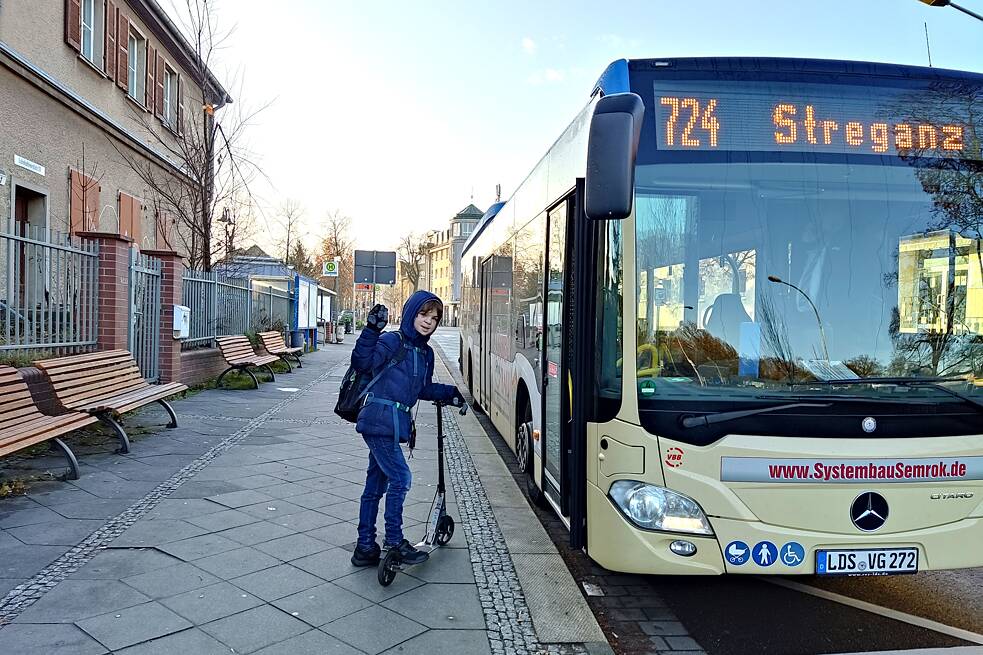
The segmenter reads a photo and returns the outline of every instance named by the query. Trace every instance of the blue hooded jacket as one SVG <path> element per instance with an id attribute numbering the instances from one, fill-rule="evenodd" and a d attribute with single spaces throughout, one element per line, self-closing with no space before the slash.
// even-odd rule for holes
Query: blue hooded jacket
<path id="1" fill-rule="evenodd" d="M 432 382 L 434 367 L 434 352 L 428 344 L 429 338 L 418 333 L 414 327 L 414 320 L 423 305 L 430 300 L 440 299 L 428 291 L 417 291 L 408 299 L 403 308 L 399 331 L 403 340 L 394 330 L 380 333 L 370 328 L 363 329 L 354 347 L 351 362 L 355 370 L 379 373 L 403 346 L 406 351 L 401 362 L 387 368 L 371 388 L 359 413 L 355 430 L 364 435 L 396 436 L 401 441 L 408 441 L 410 434 L 411 410 L 418 400 L 452 400 L 457 387 Z"/>

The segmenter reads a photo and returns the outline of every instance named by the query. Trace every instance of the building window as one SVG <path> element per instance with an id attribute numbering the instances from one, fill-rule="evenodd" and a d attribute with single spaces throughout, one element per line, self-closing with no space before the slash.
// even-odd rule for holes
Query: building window
<path id="1" fill-rule="evenodd" d="M 163 110 L 163 117 L 164 123 L 173 129 L 177 129 L 178 83 L 178 75 L 168 68 L 165 68 L 163 87 L 164 91 Z"/>
<path id="2" fill-rule="evenodd" d="M 81 53 L 83 57 L 101 69 L 104 46 L 104 3 L 96 0 L 81 0 Z"/>
<path id="3" fill-rule="evenodd" d="M 453 236 L 457 237 L 461 235 L 461 224 L 456 222 L 453 226 Z"/>
<path id="4" fill-rule="evenodd" d="M 144 38 L 131 30 L 128 41 L 128 95 L 142 105 L 145 103 L 146 63 L 146 42 Z"/>

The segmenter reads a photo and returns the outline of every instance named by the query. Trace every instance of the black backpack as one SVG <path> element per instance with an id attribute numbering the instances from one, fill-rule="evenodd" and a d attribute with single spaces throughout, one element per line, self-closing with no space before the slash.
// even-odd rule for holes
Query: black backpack
<path id="1" fill-rule="evenodd" d="M 343 379 L 335 409 L 335 413 L 348 422 L 356 423 L 362 404 L 363 398 L 388 368 L 394 366 L 403 360 L 406 355 L 406 350 L 403 346 L 402 333 L 395 331 L 399 337 L 400 345 L 396 353 L 382 368 L 378 373 L 370 377 L 371 371 L 358 371 L 350 366 Z"/>

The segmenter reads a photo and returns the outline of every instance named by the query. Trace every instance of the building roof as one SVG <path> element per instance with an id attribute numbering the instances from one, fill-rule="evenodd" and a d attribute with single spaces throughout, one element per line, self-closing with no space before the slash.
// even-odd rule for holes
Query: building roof
<path id="1" fill-rule="evenodd" d="M 214 267 L 215 271 L 226 278 L 241 279 L 256 277 L 293 278 L 295 271 L 289 267 L 280 259 L 270 256 L 257 245 L 253 245 L 247 249 L 238 252 L 230 258 L 221 262 Z"/>
<path id="2" fill-rule="evenodd" d="M 258 245 L 254 245 L 241 252 L 236 253 L 236 255 L 239 255 L 251 257 L 256 257 L 271 258 L 270 255 L 263 250 Z"/>
<path id="3" fill-rule="evenodd" d="M 188 71 L 195 75 L 201 68 L 206 79 L 196 81 L 203 89 L 206 101 L 214 104 L 216 110 L 234 101 L 204 62 L 199 62 L 198 53 L 156 0 L 132 0 L 129 5 L 147 24 L 165 44 L 173 44 L 174 48 L 170 49 L 172 54 L 179 59 L 183 59 L 182 63 Z"/>
<path id="4" fill-rule="evenodd" d="M 484 211 L 480 210 L 473 204 L 469 204 L 468 206 L 456 214 L 454 218 L 457 219 L 461 218 L 466 219 L 480 219 L 484 215 Z"/>

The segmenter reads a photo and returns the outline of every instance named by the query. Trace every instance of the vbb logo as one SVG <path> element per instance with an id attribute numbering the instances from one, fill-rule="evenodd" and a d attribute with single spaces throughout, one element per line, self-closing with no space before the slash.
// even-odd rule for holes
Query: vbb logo
<path id="1" fill-rule="evenodd" d="M 665 461 L 664 459 L 666 465 L 671 468 L 677 468 L 681 466 L 683 462 L 684 451 L 677 447 L 671 447 L 666 451 Z"/>

